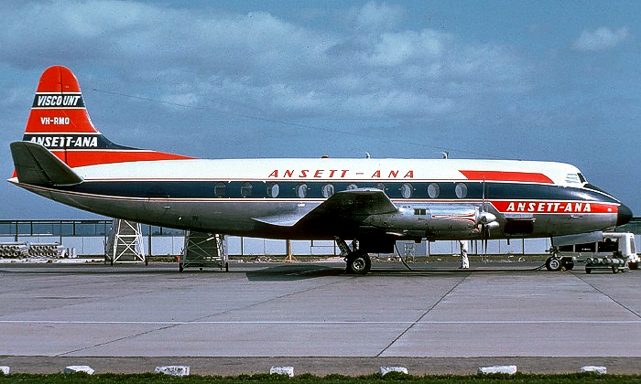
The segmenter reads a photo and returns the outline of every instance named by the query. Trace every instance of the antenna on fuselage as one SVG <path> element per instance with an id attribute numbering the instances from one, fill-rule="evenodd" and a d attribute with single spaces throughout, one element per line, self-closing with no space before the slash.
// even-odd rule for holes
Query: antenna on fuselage
<path id="1" fill-rule="evenodd" d="M 371 157 L 370 153 L 369 152 L 365 152 L 366 159 L 370 159 Z"/>
<path id="2" fill-rule="evenodd" d="M 442 158 L 444 159 L 448 159 L 449 157 L 449 151 L 442 151 L 441 154 L 442 154 Z"/>

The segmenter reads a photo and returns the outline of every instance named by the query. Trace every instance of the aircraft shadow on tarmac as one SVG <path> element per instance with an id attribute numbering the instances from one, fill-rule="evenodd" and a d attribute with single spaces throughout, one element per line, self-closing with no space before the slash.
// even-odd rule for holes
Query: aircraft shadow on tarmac
<path id="1" fill-rule="evenodd" d="M 301 263 L 295 264 L 278 265 L 244 272 L 248 280 L 253 281 L 288 281 L 335 276 L 342 276 L 348 278 L 356 277 L 361 278 L 387 276 L 391 277 L 406 276 L 426 276 L 445 275 L 454 276 L 463 274 L 492 273 L 506 274 L 513 273 L 549 273 L 546 271 L 542 271 L 539 265 L 532 265 L 512 266 L 508 268 L 502 266 L 480 267 L 468 269 L 459 269 L 455 266 L 447 265 L 436 266 L 425 264 L 413 264 L 410 270 L 399 264 L 375 264 L 367 275 L 361 275 L 347 274 L 343 265 L 330 265 Z"/>
<path id="2" fill-rule="evenodd" d="M 245 272 L 247 279 L 251 281 L 289 281 L 324 277 L 345 275 L 348 276 L 355 276 L 353 275 L 346 275 L 344 267 L 340 266 L 333 267 L 325 265 L 311 264 L 291 264 L 272 266 L 262 269 L 249 271 Z"/>

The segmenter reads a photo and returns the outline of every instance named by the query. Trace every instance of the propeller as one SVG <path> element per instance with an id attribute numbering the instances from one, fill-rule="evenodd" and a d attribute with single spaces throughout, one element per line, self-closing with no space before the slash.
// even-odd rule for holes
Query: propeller
<path id="1" fill-rule="evenodd" d="M 487 251 L 488 240 L 490 236 L 490 232 L 492 228 L 496 228 L 500 225 L 496 220 L 496 216 L 493 214 L 487 211 L 486 192 L 486 182 L 484 177 L 482 184 L 482 203 L 477 218 L 477 224 L 479 231 L 481 237 L 483 242 L 484 255 Z"/>

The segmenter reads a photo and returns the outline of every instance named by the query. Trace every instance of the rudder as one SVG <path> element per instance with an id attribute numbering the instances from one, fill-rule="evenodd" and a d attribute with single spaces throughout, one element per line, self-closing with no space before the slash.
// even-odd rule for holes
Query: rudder
<path id="1" fill-rule="evenodd" d="M 24 140 L 31 142 L 31 138 L 46 135 L 59 134 L 82 135 L 95 135 L 100 134 L 91 121 L 85 107 L 78 81 L 73 73 L 67 68 L 60 66 L 53 66 L 44 71 L 38 85 L 25 131 Z"/>

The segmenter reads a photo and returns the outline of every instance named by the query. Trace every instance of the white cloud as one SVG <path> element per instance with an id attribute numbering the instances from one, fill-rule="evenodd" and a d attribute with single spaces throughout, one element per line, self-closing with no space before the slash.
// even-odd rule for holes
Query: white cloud
<path id="1" fill-rule="evenodd" d="M 526 68 L 517 56 L 500 47 L 484 44 L 465 44 L 451 34 L 430 29 L 391 31 L 403 16 L 403 8 L 370 2 L 352 12 L 356 29 L 341 33 L 339 28 L 320 30 L 292 23 L 264 12 L 244 14 L 220 12 L 214 9 L 177 9 L 151 3 L 90 0 L 80 1 L 33 3 L 9 11 L 0 27 L 0 36 L 5 54 L 0 63 L 9 67 L 42 68 L 55 64 L 89 68 L 99 82 L 111 83 L 110 90 L 192 107 L 201 107 L 278 119 L 320 116 L 355 119 L 380 119 L 391 116 L 425 119 L 470 105 L 481 95 L 490 92 L 518 92 L 526 81 Z"/>
<path id="2" fill-rule="evenodd" d="M 405 31 L 397 33 L 384 33 L 379 36 L 380 41 L 374 45 L 372 54 L 369 57 L 372 64 L 391 66 L 397 66 L 417 59 L 423 61 L 431 61 L 436 59 L 440 59 L 445 45 L 450 38 L 447 34 L 435 32 L 431 30 L 424 30 L 420 32 L 410 31 Z"/>
<path id="3" fill-rule="evenodd" d="M 602 27 L 592 31 L 584 30 L 578 38 L 573 44 L 573 48 L 578 51 L 589 52 L 604 51 L 615 47 L 624 41 L 629 37 L 629 31 L 627 27 L 622 27 L 615 31 L 606 27 Z"/>
<path id="4" fill-rule="evenodd" d="M 367 30 L 389 30 L 394 28 L 400 21 L 403 17 L 405 11 L 399 6 L 391 6 L 385 3 L 378 3 L 371 1 L 360 8 L 352 8 L 350 13 L 356 28 Z"/>

